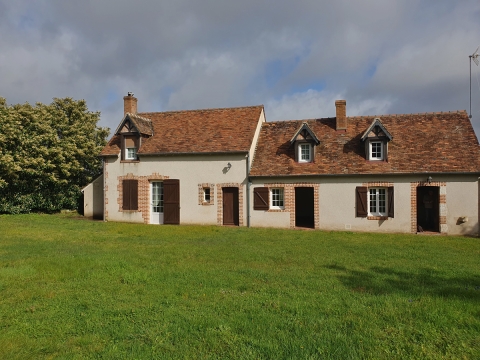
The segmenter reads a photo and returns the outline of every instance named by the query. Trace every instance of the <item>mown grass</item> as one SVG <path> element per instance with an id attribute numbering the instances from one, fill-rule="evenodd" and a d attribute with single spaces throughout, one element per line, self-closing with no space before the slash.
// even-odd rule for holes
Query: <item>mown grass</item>
<path id="1" fill-rule="evenodd" d="M 478 238 L 378 234 L 188 226 L 154 226 L 84 221 L 61 215 L 0 216 L 0 358 L 17 359 L 39 358 L 224 359 L 471 359 L 480 358 L 480 243 Z"/>

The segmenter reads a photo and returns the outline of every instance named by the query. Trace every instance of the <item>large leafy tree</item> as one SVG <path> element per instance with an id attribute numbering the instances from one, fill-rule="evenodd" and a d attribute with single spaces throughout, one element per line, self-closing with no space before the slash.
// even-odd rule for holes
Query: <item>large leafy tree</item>
<path id="1" fill-rule="evenodd" d="M 38 103 L 34 106 L 27 103 L 9 106 L 4 98 L 0 98 L 0 213 L 17 213 L 35 211 L 53 212 L 63 209 L 75 209 L 81 188 L 101 173 L 101 162 L 98 155 L 105 144 L 109 129 L 96 126 L 100 118 L 100 112 L 90 112 L 84 99 L 77 101 L 70 98 L 54 98 L 52 103 L 48 105 Z"/>

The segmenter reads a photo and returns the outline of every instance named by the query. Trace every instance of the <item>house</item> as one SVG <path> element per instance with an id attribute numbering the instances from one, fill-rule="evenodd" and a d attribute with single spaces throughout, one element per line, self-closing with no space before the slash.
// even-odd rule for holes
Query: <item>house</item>
<path id="1" fill-rule="evenodd" d="M 340 99 L 336 104 L 336 117 L 298 121 L 286 121 L 263 123 L 250 175 L 254 200 L 251 221 L 251 226 L 291 227 L 307 227 L 316 229 L 397 232 L 429 231 L 448 234 L 479 234 L 479 183 L 480 167 L 478 142 L 466 111 L 439 113 L 413 114 L 351 117 L 346 116 L 346 101 Z"/>
<path id="2" fill-rule="evenodd" d="M 478 142 L 466 112 L 432 113 L 351 117 L 347 116 L 345 99 L 336 101 L 336 117 L 305 120 L 266 122 L 263 106 L 148 113 L 137 113 L 137 99 L 131 93 L 124 98 L 124 116 L 110 141 L 100 154 L 104 160 L 104 219 L 155 224 L 205 224 L 363 231 L 410 232 L 426 231 L 453 234 L 479 234 L 479 187 L 480 163 Z"/>
<path id="3" fill-rule="evenodd" d="M 143 113 L 137 113 L 137 99 L 130 93 L 124 99 L 124 116 L 114 134 L 100 155 L 104 160 L 104 220 L 138 222 L 150 224 L 189 224 L 248 225 L 246 211 L 248 204 L 248 175 L 261 126 L 265 119 L 263 106 L 241 107 L 235 108 Z"/>

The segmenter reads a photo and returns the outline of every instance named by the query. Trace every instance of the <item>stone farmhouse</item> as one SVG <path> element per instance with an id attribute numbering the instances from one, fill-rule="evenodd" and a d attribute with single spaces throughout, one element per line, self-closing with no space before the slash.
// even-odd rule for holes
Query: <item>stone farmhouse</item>
<path id="1" fill-rule="evenodd" d="M 466 111 L 434 113 L 347 117 L 346 100 L 336 100 L 336 117 L 272 122 L 266 122 L 263 106 L 163 112 L 137 112 L 137 98 L 130 94 L 124 97 L 124 115 L 111 139 L 100 155 L 104 161 L 104 173 L 97 181 L 96 192 L 85 193 L 85 201 L 103 220 L 155 224 L 214 224 L 219 225 L 410 233 L 425 232 L 479 235 L 479 183 L 480 169 L 479 144 Z"/>

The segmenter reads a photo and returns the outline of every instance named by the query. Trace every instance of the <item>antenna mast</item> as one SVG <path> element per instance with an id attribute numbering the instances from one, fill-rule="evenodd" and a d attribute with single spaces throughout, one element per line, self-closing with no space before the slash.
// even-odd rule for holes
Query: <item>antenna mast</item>
<path id="1" fill-rule="evenodd" d="M 478 51 L 480 47 L 480 46 L 479 46 L 472 55 L 469 55 L 470 61 L 470 109 L 469 118 L 472 118 L 471 101 L 472 103 L 471 86 L 471 65 L 472 59 L 478 67 L 479 63 L 479 56 Z"/>

